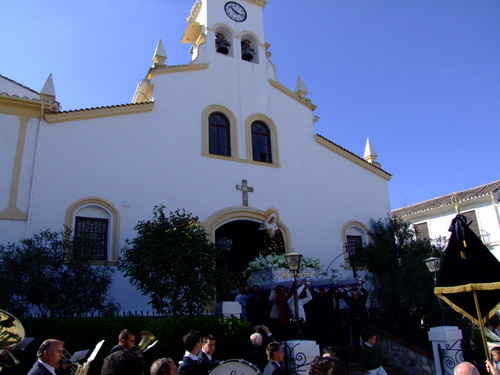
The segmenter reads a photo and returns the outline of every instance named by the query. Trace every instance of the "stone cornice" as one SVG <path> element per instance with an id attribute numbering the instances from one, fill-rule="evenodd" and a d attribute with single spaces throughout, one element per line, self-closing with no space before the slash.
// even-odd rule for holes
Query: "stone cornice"
<path id="1" fill-rule="evenodd" d="M 274 87 L 291 98 L 304 105 L 312 111 L 313 111 L 318 107 L 313 104 L 312 103 L 310 99 L 298 96 L 296 93 L 290 90 L 277 81 L 270 79 L 269 78 L 269 83 Z"/>
<path id="2" fill-rule="evenodd" d="M 186 72 L 204 70 L 208 69 L 209 65 L 208 63 L 201 63 L 199 64 L 173 65 L 171 66 L 166 65 L 158 66 L 151 68 L 148 73 L 146 79 L 152 79 L 157 74 L 166 74 L 182 72 Z"/>
<path id="3" fill-rule="evenodd" d="M 49 124 L 62 122 L 106 117 L 111 116 L 118 116 L 148 112 L 152 111 L 154 107 L 154 102 L 146 102 L 148 103 L 127 104 L 118 106 L 102 107 L 70 111 L 60 112 L 50 112 L 45 114 L 45 119 Z"/>
<path id="4" fill-rule="evenodd" d="M 259 6 L 263 8 L 267 5 L 267 0 L 242 0 L 248 3 L 253 4 Z"/>
<path id="5" fill-rule="evenodd" d="M 381 177 L 388 181 L 393 177 L 391 175 L 380 168 L 373 165 L 369 163 L 365 160 L 336 144 L 319 135 L 315 135 L 316 142 L 322 146 L 342 156 L 360 166 Z"/>
<path id="6" fill-rule="evenodd" d="M 49 110 L 51 107 L 51 103 L 42 100 L 36 99 L 31 99 L 23 97 L 4 95 L 0 95 L 0 113 L 18 116 L 28 116 L 34 118 L 40 118 L 44 110 Z"/>

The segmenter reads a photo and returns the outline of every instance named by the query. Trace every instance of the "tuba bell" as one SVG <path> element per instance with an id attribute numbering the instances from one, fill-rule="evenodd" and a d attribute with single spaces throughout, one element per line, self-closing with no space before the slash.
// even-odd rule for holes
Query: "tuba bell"
<path id="1" fill-rule="evenodd" d="M 78 362 L 71 361 L 72 355 L 65 349 L 62 350 L 64 351 L 63 358 L 63 363 L 69 363 L 72 365 L 68 371 L 70 375 L 87 375 L 88 373 L 91 362 L 95 359 L 98 352 L 102 346 L 104 339 L 98 343 L 91 354 L 87 360 L 83 365 Z M 84 351 L 77 352 L 82 354 L 82 358 L 87 357 L 88 350 Z"/>
<path id="2" fill-rule="evenodd" d="M 140 341 L 139 343 L 135 348 L 143 352 L 145 352 L 146 351 L 157 343 L 157 341 L 154 335 L 147 331 L 141 331 L 139 335 Z"/>
<path id="3" fill-rule="evenodd" d="M 3 310 L 0 310 L 0 372 L 4 366 L 9 367 L 19 363 L 18 359 L 9 351 L 24 339 L 25 335 L 25 331 L 20 321 L 11 314 Z"/>

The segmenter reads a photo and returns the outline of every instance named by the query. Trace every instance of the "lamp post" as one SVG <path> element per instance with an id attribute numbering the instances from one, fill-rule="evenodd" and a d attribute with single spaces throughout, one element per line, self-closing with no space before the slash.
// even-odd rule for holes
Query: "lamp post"
<path id="1" fill-rule="evenodd" d="M 436 287 L 437 281 L 437 276 L 440 270 L 442 259 L 438 257 L 431 257 L 424 260 L 423 261 L 427 267 L 429 271 L 433 274 L 434 280 L 434 284 Z M 442 302 L 440 298 L 436 297 L 438 300 L 438 304 L 441 314 L 442 323 L 445 324 L 445 317 Z"/>
<path id="2" fill-rule="evenodd" d="M 433 273 L 434 279 L 434 283 L 436 286 L 437 280 L 437 275 L 440 270 L 441 263 L 442 259 L 437 257 L 431 257 L 424 260 L 423 261 L 426 265 L 428 269 L 431 273 Z"/>
<path id="3" fill-rule="evenodd" d="M 354 258 L 355 257 L 356 243 L 347 243 L 346 241 L 344 248 L 345 248 L 347 253 L 348 253 L 349 258 L 349 262 L 352 268 L 353 273 L 353 277 L 356 278 L 357 276 Z"/>
<path id="4" fill-rule="evenodd" d="M 300 320 L 298 306 L 298 302 L 297 285 L 296 276 L 300 268 L 300 263 L 302 254 L 298 253 L 290 253 L 286 255 L 286 259 L 288 268 L 293 275 L 294 283 L 293 281 L 294 295 L 294 315 L 293 320 L 296 326 L 297 335 L 299 339 L 303 339 L 300 324 Z"/>
<path id="5" fill-rule="evenodd" d="M 232 239 L 227 237 L 222 237 L 224 238 L 221 238 L 217 241 L 221 249 L 224 253 L 225 265 L 225 271 L 228 272 L 228 254 L 231 249 L 231 248 L 233 241 Z"/>

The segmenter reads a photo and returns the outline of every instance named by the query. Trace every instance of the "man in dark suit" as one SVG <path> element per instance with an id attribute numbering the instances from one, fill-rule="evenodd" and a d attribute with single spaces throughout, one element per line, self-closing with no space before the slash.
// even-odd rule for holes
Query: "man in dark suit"
<path id="1" fill-rule="evenodd" d="M 134 348 L 135 340 L 135 335 L 127 329 L 124 329 L 120 332 L 119 337 L 119 343 L 112 348 L 109 354 L 119 351 L 123 350 L 127 350 L 129 351 L 133 349 Z"/>
<path id="2" fill-rule="evenodd" d="M 322 287 L 317 290 L 310 290 L 313 298 L 312 301 L 304 306 L 306 313 L 307 319 L 310 323 L 312 338 L 322 347 L 329 346 L 334 344 L 334 314 L 335 298 L 333 292 L 326 287 Z"/>
<path id="3" fill-rule="evenodd" d="M 216 347 L 216 341 L 214 337 L 215 336 L 209 335 L 204 336 L 202 339 L 202 345 L 200 353 L 198 354 L 198 358 L 203 361 L 212 361 L 213 359 L 212 357 Z"/>
<path id="4" fill-rule="evenodd" d="M 280 342 L 271 342 L 267 347 L 266 351 L 269 362 L 264 369 L 263 375 L 283 375 L 284 373 L 281 364 L 283 362 L 284 352 Z"/>
<path id="5" fill-rule="evenodd" d="M 207 375 L 208 371 L 213 367 L 212 362 L 207 363 L 202 361 L 198 358 L 198 354 L 200 353 L 202 344 L 201 339 L 202 337 L 200 331 L 192 330 L 187 333 L 183 338 L 183 343 L 186 351 L 180 364 L 177 372 L 181 375 Z"/>
<path id="6" fill-rule="evenodd" d="M 37 352 L 37 362 L 33 365 L 32 369 L 28 373 L 28 375 L 61 375 L 63 371 L 59 370 L 63 356 L 64 342 L 54 339 L 50 339 L 43 342 L 39 348 Z"/>
<path id="7" fill-rule="evenodd" d="M 366 304 L 369 294 L 367 290 L 360 286 L 355 286 L 353 290 L 349 293 L 348 285 L 344 291 L 342 297 L 349 307 L 349 323 L 351 327 L 352 342 L 356 358 L 359 359 L 360 341 L 360 336 L 363 340 L 367 337 L 369 329 L 368 327 L 369 321 L 369 316 L 366 308 Z"/>
<path id="8" fill-rule="evenodd" d="M 268 362 L 266 349 L 269 343 L 275 341 L 274 337 L 267 326 L 260 325 L 255 327 L 254 328 L 254 333 L 250 337 L 250 347 L 248 348 L 244 358 L 246 360 L 258 367 L 261 372 L 263 371 Z"/>

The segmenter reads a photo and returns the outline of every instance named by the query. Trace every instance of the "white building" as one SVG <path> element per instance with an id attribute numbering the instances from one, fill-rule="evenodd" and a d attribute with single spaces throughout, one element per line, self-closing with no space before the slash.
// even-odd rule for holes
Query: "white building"
<path id="1" fill-rule="evenodd" d="M 441 237 L 449 238 L 450 234 L 448 230 L 458 210 L 461 214 L 472 220 L 470 227 L 500 261 L 500 180 L 494 182 L 463 191 L 436 198 L 391 211 L 394 215 L 412 224 L 418 237 L 433 239 Z"/>
<path id="2" fill-rule="evenodd" d="M 229 257 L 230 268 L 241 268 L 260 251 L 263 245 L 263 231 L 257 230 L 269 207 L 277 210 L 285 250 L 321 258 L 326 265 L 343 252 L 345 243 L 367 242 L 369 220 L 385 217 L 390 210 L 387 181 L 392 177 L 375 162 L 376 153 L 368 140 L 364 159 L 314 132 L 316 107 L 307 96 L 307 90 L 300 77 L 294 90 L 284 87 L 277 78 L 266 42 L 262 14 L 267 0 L 203 0 L 186 9 L 188 23 L 181 42 L 191 44 L 192 61 L 184 65 L 168 65 L 166 52 L 160 40 L 145 79 L 140 82 L 130 104 L 60 112 L 51 76 L 40 94 L 0 75 L 0 243 L 19 240 L 45 229 L 62 230 L 64 224 L 82 233 L 92 233 L 103 246 L 90 250 L 95 264 L 115 264 L 126 239 L 135 237 L 134 226 L 141 220 L 151 219 L 154 205 L 164 204 L 169 212 L 182 207 L 201 219 L 213 241 L 225 236 L 235 239 Z M 123 309 L 147 310 L 146 300 L 118 273 L 111 290 Z M 219 32 L 231 45 L 215 44 Z M 333 269 L 345 261 L 340 256 Z"/>

